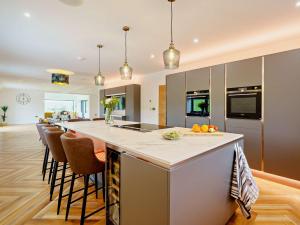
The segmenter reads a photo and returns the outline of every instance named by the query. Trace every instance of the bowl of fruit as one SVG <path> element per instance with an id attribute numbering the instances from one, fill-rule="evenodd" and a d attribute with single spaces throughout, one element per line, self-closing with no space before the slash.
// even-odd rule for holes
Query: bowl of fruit
<path id="1" fill-rule="evenodd" d="M 173 131 L 169 131 L 162 134 L 163 138 L 167 140 L 177 140 L 182 136 L 181 132 L 176 130 L 171 130 Z"/>

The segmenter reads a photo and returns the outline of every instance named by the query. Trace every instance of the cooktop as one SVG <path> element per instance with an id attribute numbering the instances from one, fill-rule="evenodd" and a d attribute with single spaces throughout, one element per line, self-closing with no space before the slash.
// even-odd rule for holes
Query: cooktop
<path id="1" fill-rule="evenodd" d="M 118 125 L 112 125 L 115 127 L 126 129 L 135 130 L 141 132 L 150 132 L 156 130 L 168 128 L 170 127 L 158 125 L 145 123 L 137 123 L 135 124 Z"/>

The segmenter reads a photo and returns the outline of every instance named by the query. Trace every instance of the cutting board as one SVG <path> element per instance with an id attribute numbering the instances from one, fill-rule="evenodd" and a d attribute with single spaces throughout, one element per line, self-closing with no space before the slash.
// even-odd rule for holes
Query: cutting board
<path id="1" fill-rule="evenodd" d="M 212 133 L 206 132 L 195 132 L 189 131 L 185 131 L 184 130 L 183 135 L 188 136 L 223 136 L 223 133 L 221 132 L 216 132 Z"/>

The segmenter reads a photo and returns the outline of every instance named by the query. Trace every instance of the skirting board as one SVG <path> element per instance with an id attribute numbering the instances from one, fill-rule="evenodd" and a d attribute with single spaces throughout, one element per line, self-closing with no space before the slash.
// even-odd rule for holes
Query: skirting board
<path id="1" fill-rule="evenodd" d="M 252 170 L 253 175 L 256 177 L 258 177 L 264 179 L 281 184 L 295 188 L 300 189 L 300 181 L 295 180 L 287 178 L 272 174 L 260 171 L 254 170 Z"/>

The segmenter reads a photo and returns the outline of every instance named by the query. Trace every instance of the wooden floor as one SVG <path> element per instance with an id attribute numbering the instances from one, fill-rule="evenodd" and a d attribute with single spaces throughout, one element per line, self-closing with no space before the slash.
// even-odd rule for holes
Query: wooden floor
<path id="1" fill-rule="evenodd" d="M 75 203 L 70 212 L 70 221 L 64 222 L 65 208 L 65 199 L 62 203 L 62 210 L 59 216 L 56 215 L 56 209 L 57 199 L 49 203 L 49 186 L 46 181 L 42 182 L 41 169 L 43 154 L 43 148 L 38 139 L 37 133 L 34 126 L 30 125 L 20 126 L 0 127 L 0 224 L 4 225 L 27 224 L 25 225 L 49 224 L 53 225 L 66 224 L 79 224 L 79 220 L 81 211 L 81 201 Z M 300 190 L 291 188 L 257 178 L 257 181 L 260 188 L 260 197 L 253 210 L 254 217 L 249 221 L 245 220 L 238 211 L 227 225 L 300 225 Z M 90 195 L 88 201 L 87 210 L 92 211 L 104 204 L 102 198 L 96 199 L 94 195 Z M 86 220 L 86 224 L 92 224 L 105 225 L 104 211 L 92 217 Z M 77 187 L 81 187 L 82 181 L 77 181 Z M 56 191 L 55 197 L 58 195 Z M 99 196 L 102 196 L 100 191 Z"/>

